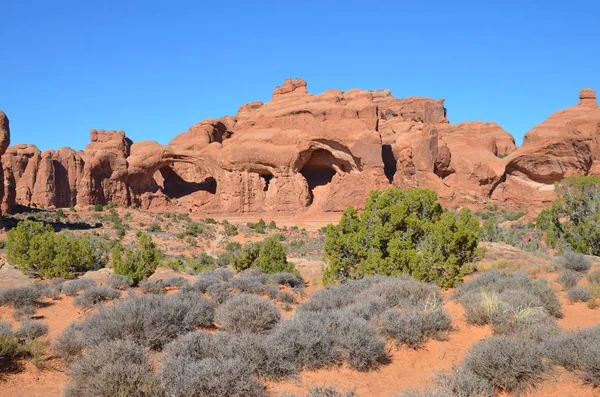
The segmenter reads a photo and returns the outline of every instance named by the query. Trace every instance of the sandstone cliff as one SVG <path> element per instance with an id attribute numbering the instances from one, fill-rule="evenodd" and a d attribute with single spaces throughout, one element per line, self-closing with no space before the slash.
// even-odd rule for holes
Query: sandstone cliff
<path id="1" fill-rule="evenodd" d="M 318 95 L 308 93 L 305 80 L 289 79 L 274 90 L 272 98 L 267 104 L 257 101 L 241 106 L 236 115 L 201 121 L 164 146 L 152 141 L 131 142 L 123 132 L 91 130 L 91 143 L 81 152 L 66 148 L 41 152 L 35 146 L 19 144 L 8 148 L 8 119 L 0 112 L 0 144 L 6 192 L 2 200 L 2 210 L 11 211 L 16 205 L 62 207 L 113 202 L 152 210 L 174 205 L 205 213 L 241 213 L 317 211 L 342 211 L 347 205 L 361 206 L 370 190 L 384 188 L 391 184 L 401 187 L 421 186 L 436 190 L 446 204 L 479 206 L 491 200 L 528 205 L 540 205 L 553 198 L 553 183 L 568 175 L 600 174 L 600 113 L 594 92 L 589 89 L 580 91 L 580 104 L 554 114 L 527 134 L 522 148 L 516 147 L 512 136 L 495 123 L 471 122 L 449 124 L 443 101 L 420 97 L 394 98 L 389 90 L 330 90 Z"/>

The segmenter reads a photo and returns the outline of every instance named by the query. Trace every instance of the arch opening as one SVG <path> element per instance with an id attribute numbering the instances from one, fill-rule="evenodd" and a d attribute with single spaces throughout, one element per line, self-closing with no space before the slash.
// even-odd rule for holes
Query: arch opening
<path id="1" fill-rule="evenodd" d="M 274 176 L 272 174 L 268 173 L 262 173 L 264 174 L 259 174 L 260 177 L 263 181 L 264 182 L 263 191 L 268 191 L 270 183 Z"/>
<path id="2" fill-rule="evenodd" d="M 154 179 L 165 195 L 171 198 L 180 198 L 199 191 L 204 191 L 212 195 L 216 194 L 217 186 L 217 182 L 213 176 L 207 174 L 204 179 L 192 182 L 184 180 L 171 166 L 166 166 L 159 169 L 154 175 Z"/>
<path id="3" fill-rule="evenodd" d="M 326 195 L 327 191 L 327 186 L 330 184 L 337 172 L 335 165 L 336 160 L 329 151 L 322 149 L 318 149 L 311 153 L 311 155 L 309 159 L 299 171 L 307 181 L 310 199 L 309 204 L 313 203 L 322 195 Z M 342 166 L 337 168 L 341 170 L 346 168 Z"/>
<path id="4" fill-rule="evenodd" d="M 384 165 L 384 172 L 386 177 L 390 183 L 392 183 L 397 170 L 397 166 L 395 157 L 393 153 L 392 146 L 389 144 L 383 144 L 382 147 L 382 158 Z"/>

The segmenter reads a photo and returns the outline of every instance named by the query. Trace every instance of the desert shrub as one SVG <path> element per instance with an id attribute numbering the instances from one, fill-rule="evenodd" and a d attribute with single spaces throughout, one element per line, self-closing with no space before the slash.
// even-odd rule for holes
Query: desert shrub
<path id="1" fill-rule="evenodd" d="M 297 273 L 293 264 L 288 262 L 286 256 L 287 254 L 285 246 L 273 237 L 268 237 L 262 242 L 259 254 L 255 263 L 264 273 L 271 274 L 283 272 L 293 273 Z"/>
<path id="2" fill-rule="evenodd" d="M 257 259 L 260 254 L 261 244 L 257 242 L 248 242 L 237 252 L 237 247 L 232 247 L 232 251 L 231 251 L 234 255 L 234 261 L 233 266 L 236 271 L 242 271 L 250 268 L 255 265 Z"/>
<path id="3" fill-rule="evenodd" d="M 356 397 L 356 393 L 353 391 L 344 391 L 346 392 L 339 391 L 336 387 L 332 386 L 312 386 L 308 391 L 303 397 Z M 299 397 L 293 394 L 286 393 L 278 395 L 280 397 Z"/>
<path id="4" fill-rule="evenodd" d="M 209 287 L 214 284 L 220 284 L 221 280 L 215 276 L 211 274 L 212 275 L 206 275 L 202 277 L 197 280 L 192 284 L 188 286 L 184 286 L 181 291 L 194 291 L 202 293 L 205 293 Z"/>
<path id="5" fill-rule="evenodd" d="M 555 185 L 559 197 L 553 202 L 551 207 L 544 210 L 539 214 L 537 221 L 538 227 L 547 232 L 546 242 L 550 246 L 565 251 L 572 250 L 579 253 L 600 256 L 600 178 L 593 176 L 573 176 L 563 179 Z"/>
<path id="6" fill-rule="evenodd" d="M 208 358 L 223 360 L 231 359 L 240 360 L 248 365 L 253 374 L 263 377 L 277 379 L 297 373 L 297 368 L 293 365 L 292 352 L 283 345 L 276 345 L 270 342 L 270 335 L 243 333 L 239 334 L 221 333 L 214 334 L 204 331 L 196 331 L 181 336 L 167 345 L 165 349 L 165 360 L 171 360 L 190 359 L 196 361 Z"/>
<path id="7" fill-rule="evenodd" d="M 504 310 L 521 310 L 529 308 L 541 307 L 550 315 L 554 317 L 562 317 L 562 311 L 560 301 L 548 283 L 544 280 L 536 280 L 525 272 L 519 271 L 511 273 L 487 272 L 459 286 L 456 291 L 456 296 L 465 309 L 468 322 L 481 325 L 490 323 L 493 317 Z"/>
<path id="8" fill-rule="evenodd" d="M 554 363 L 562 366 L 568 370 L 572 370 L 580 371 L 583 380 L 595 386 L 600 386 L 600 327 L 594 327 L 565 333 L 557 336 L 549 340 L 544 346 L 544 354 Z"/>
<path id="9" fill-rule="evenodd" d="M 35 284 L 32 284 L 27 286 L 8 288 L 0 290 L 0 306 L 10 306 L 16 309 L 27 307 L 36 307 L 43 296 L 43 290 Z"/>
<path id="10" fill-rule="evenodd" d="M 405 344 L 409 347 L 416 348 L 422 345 L 426 338 L 432 338 L 440 340 L 445 339 L 451 327 L 451 321 L 450 317 L 446 311 L 439 307 L 428 310 L 420 311 L 413 309 L 406 309 L 401 311 L 393 309 L 389 309 L 384 312 L 381 326 L 383 333 L 393 339 L 400 344 Z"/>
<path id="11" fill-rule="evenodd" d="M 118 289 L 125 289 L 132 286 L 134 281 L 127 276 L 117 274 L 113 274 L 109 276 L 108 283 L 111 288 Z"/>
<path id="12" fill-rule="evenodd" d="M 31 357 L 31 361 L 40 369 L 43 358 L 44 344 L 34 339 L 48 332 L 48 327 L 38 322 L 23 322 L 20 328 L 14 331 L 11 324 L 2 320 L 0 323 L 0 365 L 4 371 L 17 367 L 17 360 Z"/>
<path id="13" fill-rule="evenodd" d="M 451 371 L 438 373 L 433 378 L 433 384 L 436 386 L 427 388 L 422 393 L 415 389 L 401 393 L 399 397 L 487 397 L 494 394 L 493 388 L 488 382 L 471 371 L 461 367 L 454 367 Z"/>
<path id="14" fill-rule="evenodd" d="M 205 227 L 202 223 L 196 222 L 187 222 L 185 230 L 185 234 L 189 236 L 196 237 L 203 233 L 205 229 Z"/>
<path id="15" fill-rule="evenodd" d="M 589 283 L 594 284 L 600 284 L 600 270 L 598 271 L 590 272 L 587 276 Z"/>
<path id="16" fill-rule="evenodd" d="M 273 283 L 282 285 L 297 289 L 298 288 L 304 288 L 304 280 L 300 277 L 294 274 L 287 272 L 277 272 L 269 276 L 269 281 L 273 282 Z"/>
<path id="17" fill-rule="evenodd" d="M 289 352 L 289 360 L 293 362 L 296 368 L 314 369 L 328 366 L 341 359 L 345 361 L 354 368 L 362 371 L 372 369 L 387 360 L 387 352 L 385 348 L 385 342 L 378 338 L 376 329 L 363 319 L 345 317 L 343 312 L 331 313 L 299 312 L 281 324 L 269 338 L 269 346 L 280 351 Z"/>
<path id="18" fill-rule="evenodd" d="M 140 346 L 131 341 L 115 340 L 93 347 L 69 369 L 70 382 L 63 394 L 67 397 L 109 397 L 120 396 L 147 397 L 162 396 L 160 387 L 146 353 Z"/>
<path id="19" fill-rule="evenodd" d="M 337 358 L 337 353 L 335 347 L 335 339 L 330 326 L 334 320 L 332 316 L 315 313 L 298 313 L 282 323 L 277 329 L 275 333 L 269 336 L 269 342 L 273 349 L 277 349 L 290 352 L 289 360 L 294 364 L 295 368 L 314 369 L 325 367 L 335 362 Z"/>
<path id="20" fill-rule="evenodd" d="M 76 297 L 73 302 L 76 306 L 80 306 L 85 308 L 89 308 L 98 305 L 98 304 L 118 298 L 121 295 L 120 291 L 115 289 L 101 286 L 97 286 L 85 289 L 82 294 Z"/>
<path id="21" fill-rule="evenodd" d="M 342 314 L 338 320 L 337 325 L 333 330 L 335 343 L 343 358 L 351 367 L 359 371 L 366 371 L 377 368 L 379 364 L 388 362 L 388 355 L 385 342 L 378 337 L 377 330 L 365 320 L 361 318 L 352 318 L 346 317 Z"/>
<path id="22" fill-rule="evenodd" d="M 193 360 L 188 357 L 184 357 L 177 360 L 165 360 L 161 368 L 160 375 L 161 383 L 165 390 L 167 395 L 186 397 L 219 397 L 223 396 L 242 397 L 262 397 L 267 395 L 264 386 L 257 381 L 253 376 L 248 365 L 240 360 L 232 359 L 220 360 L 212 358 Z"/>
<path id="23" fill-rule="evenodd" d="M 234 275 L 235 274 L 231 271 L 227 269 L 222 268 L 218 268 L 213 271 L 212 274 L 224 281 L 228 281 L 232 279 Z"/>
<path id="24" fill-rule="evenodd" d="M 112 260 L 111 266 L 116 274 L 124 275 L 129 277 L 136 284 L 144 278 L 153 274 L 161 259 L 161 254 L 149 235 L 142 233 L 139 238 L 138 247 L 133 249 L 124 249 L 120 243 L 116 244 L 112 252 L 111 260 Z"/>
<path id="25" fill-rule="evenodd" d="M 226 388 L 231 387 L 232 394 L 247 392 L 249 396 L 258 395 L 263 395 L 264 390 L 251 375 L 260 373 L 260 368 L 267 362 L 266 357 L 264 338 L 248 334 L 235 335 L 223 334 L 213 334 L 202 331 L 183 335 L 167 345 L 165 349 L 165 354 L 160 372 L 160 378 L 166 390 L 170 395 L 195 396 L 230 395 Z M 232 373 L 226 376 L 220 371 L 234 363 L 234 368 L 229 368 Z M 207 373 L 206 365 L 212 365 L 216 371 L 211 374 Z M 241 378 L 236 382 L 232 377 L 238 376 Z M 213 385 L 202 385 L 208 383 Z"/>
<path id="26" fill-rule="evenodd" d="M 230 286 L 238 290 L 243 293 L 258 294 L 262 294 L 266 289 L 266 285 L 268 281 L 268 275 L 264 274 L 260 269 L 256 268 L 251 268 L 240 273 L 239 277 L 230 280 Z"/>
<path id="27" fill-rule="evenodd" d="M 281 318 L 281 314 L 275 305 L 266 299 L 254 295 L 243 294 L 232 297 L 217 309 L 216 314 L 217 319 L 225 330 L 236 332 L 249 332 L 258 333 L 268 331 L 277 325 Z"/>
<path id="28" fill-rule="evenodd" d="M 544 369 L 541 352 L 537 347 L 528 341 L 508 336 L 498 335 L 484 340 L 475 344 L 467 354 L 463 363 L 464 369 L 472 372 L 497 389 L 512 393 L 522 392 L 539 380 Z"/>
<path id="29" fill-rule="evenodd" d="M 293 304 L 297 303 L 297 301 L 296 297 L 292 294 L 288 292 L 284 291 L 280 291 L 271 299 L 276 299 L 282 302 L 289 304 Z"/>
<path id="30" fill-rule="evenodd" d="M 381 192 L 371 192 L 364 210 L 360 215 L 353 207 L 347 209 L 338 225 L 329 225 L 326 230 L 325 249 L 329 262 L 324 274 L 324 282 L 329 283 L 362 277 L 375 274 L 392 275 L 409 274 L 417 279 L 425 281 L 435 281 L 439 286 L 449 287 L 458 284 L 462 279 L 464 265 L 476 258 L 480 231 L 478 222 L 465 208 L 457 217 L 443 209 L 437 201 L 437 193 L 424 189 L 404 189 L 391 188 Z"/>
<path id="31" fill-rule="evenodd" d="M 227 285 L 222 283 L 215 283 L 210 285 L 206 288 L 206 292 L 210 295 L 211 299 L 217 304 L 222 304 L 232 297 L 232 296 Z"/>
<path id="32" fill-rule="evenodd" d="M 214 268 L 216 263 L 216 259 L 207 253 L 203 251 L 200 255 L 187 261 L 186 263 L 188 268 L 190 269 L 192 273 L 201 273 Z"/>
<path id="33" fill-rule="evenodd" d="M 566 269 L 582 273 L 587 273 L 591 267 L 591 262 L 586 256 L 568 251 L 561 255 L 556 258 L 556 262 L 561 265 Z"/>
<path id="34" fill-rule="evenodd" d="M 23 321 L 18 329 L 14 333 L 14 335 L 20 338 L 28 340 L 32 340 L 48 333 L 49 327 L 45 324 L 39 321 Z"/>
<path id="35" fill-rule="evenodd" d="M 233 263 L 235 259 L 233 255 L 231 253 L 227 252 L 222 252 L 217 256 L 216 263 L 218 266 L 223 267 L 227 266 Z"/>
<path id="36" fill-rule="evenodd" d="M 581 274 L 572 270 L 566 269 L 559 273 L 559 275 L 556 280 L 564 288 L 568 290 L 576 286 L 581 278 Z"/>
<path id="37" fill-rule="evenodd" d="M 568 299 L 572 302 L 585 302 L 589 300 L 591 296 L 590 292 L 585 288 L 576 286 L 571 288 L 567 291 L 567 293 Z"/>
<path id="38" fill-rule="evenodd" d="M 339 285 L 329 286 L 313 295 L 309 301 L 301 305 L 298 310 L 320 312 L 347 308 L 355 303 L 360 302 L 376 297 L 383 299 L 387 308 L 398 306 L 411 306 L 423 307 L 432 303 L 437 304 L 441 303 L 442 298 L 439 290 L 435 285 L 422 283 L 406 275 L 398 277 L 369 277 L 359 280 L 349 281 Z"/>
<path id="39" fill-rule="evenodd" d="M 226 236 L 233 236 L 238 235 L 238 228 L 236 225 L 232 224 L 225 220 L 222 223 L 222 224 L 224 228 L 224 232 Z"/>
<path id="40" fill-rule="evenodd" d="M 69 362 L 79 356 L 86 347 L 87 341 L 84 332 L 84 328 L 82 323 L 71 323 L 61 334 L 57 336 L 53 347 L 56 354 L 64 360 Z"/>
<path id="41" fill-rule="evenodd" d="M 66 294 L 70 296 L 76 296 L 79 292 L 96 286 L 95 280 L 82 278 L 82 279 L 73 280 L 66 283 L 62 286 L 62 291 Z"/>
<path id="42" fill-rule="evenodd" d="M 247 223 L 247 227 L 257 233 L 261 234 L 265 234 L 266 230 L 266 222 L 262 219 L 255 223 Z"/>
<path id="43" fill-rule="evenodd" d="M 56 233 L 50 225 L 44 225 L 43 223 L 30 220 L 26 220 L 19 223 L 7 233 L 7 261 L 25 273 L 39 276 L 73 278 L 75 273 L 92 269 L 96 263 L 94 252 L 89 239 L 85 237 L 77 237 L 70 233 Z"/>
<path id="44" fill-rule="evenodd" d="M 213 320 L 214 309 L 210 302 L 201 296 L 190 294 L 179 293 L 171 295 L 144 295 L 116 301 L 111 307 L 101 306 L 98 312 L 90 316 L 77 327 L 71 328 L 68 332 L 72 335 L 80 332 L 85 335 L 85 346 L 94 346 L 111 340 L 122 339 L 131 340 L 143 346 L 158 349 L 178 336 L 191 331 L 200 326 L 210 326 Z M 58 349 L 63 351 L 78 350 L 71 347 Z M 78 341 L 78 336 L 73 338 Z"/>

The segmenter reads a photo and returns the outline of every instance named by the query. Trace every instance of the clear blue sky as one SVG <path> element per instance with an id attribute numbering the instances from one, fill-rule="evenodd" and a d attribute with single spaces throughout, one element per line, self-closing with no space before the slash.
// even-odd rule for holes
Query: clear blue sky
<path id="1" fill-rule="evenodd" d="M 478 120 L 498 122 L 520 142 L 523 134 L 554 111 L 576 103 L 579 88 L 590 87 L 600 91 L 600 1 L 436 1 L 309 1 L 121 1 L 0 0 L 0 107 L 11 119 L 12 143 L 33 143 L 42 149 L 70 146 L 81 150 L 89 140 L 89 129 L 124 129 L 133 140 L 152 139 L 164 143 L 204 118 L 235 114 L 241 104 L 254 100 L 269 100 L 273 88 L 288 77 L 304 77 L 312 94 L 331 88 L 391 89 L 396 97 L 419 95 L 445 99 L 451 122 Z"/>

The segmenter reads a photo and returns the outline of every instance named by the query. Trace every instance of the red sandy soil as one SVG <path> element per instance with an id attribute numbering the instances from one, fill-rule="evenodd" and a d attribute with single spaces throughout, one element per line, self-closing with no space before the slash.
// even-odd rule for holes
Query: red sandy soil
<path id="1" fill-rule="evenodd" d="M 397 396 L 401 391 L 411 388 L 423 388 L 430 384 L 432 375 L 437 371 L 452 369 L 452 365 L 458 365 L 472 344 L 492 334 L 491 330 L 488 326 L 478 327 L 466 324 L 462 306 L 449 299 L 450 292 L 446 292 L 445 306 L 453 318 L 455 329 L 448 336 L 446 341 L 428 341 L 423 348 L 414 350 L 403 347 L 388 346 L 392 362 L 375 371 L 361 373 L 345 366 L 314 371 L 304 371 L 297 378 L 283 382 L 269 382 L 267 385 L 271 395 L 276 396 L 281 392 L 304 393 L 310 386 L 321 385 L 334 385 L 346 390 L 355 390 L 359 396 L 388 397 Z M 45 370 L 39 370 L 28 362 L 23 362 L 23 371 L 7 375 L 0 385 L 0 396 L 21 396 L 25 397 L 46 396 L 60 396 L 62 388 L 69 382 L 60 359 L 49 357 Z M 600 392 L 581 382 L 577 376 L 559 368 L 548 373 L 544 382 L 527 396 L 534 397 L 549 396 L 556 397 L 574 396 L 572 397 L 600 396 Z M 50 331 L 45 340 L 52 341 L 71 321 L 80 321 L 86 314 L 72 304 L 72 298 L 64 296 L 52 305 L 38 309 L 38 314 L 43 322 L 49 325 Z M 563 304 L 564 316 L 559 322 L 562 327 L 569 330 L 593 326 L 600 323 L 600 309 L 589 310 L 584 303 L 571 304 L 567 300 L 563 291 L 559 293 Z M 12 321 L 12 309 L 0 308 L 0 318 Z M 308 271 L 317 271 L 317 266 L 313 263 L 303 266 Z M 312 294 L 321 287 L 317 285 L 310 285 L 307 293 Z"/>
<path id="2" fill-rule="evenodd" d="M 317 385 L 334 385 L 344 390 L 355 390 L 359 396 L 392 397 L 409 388 L 423 388 L 431 384 L 431 377 L 436 371 L 449 370 L 454 365 L 459 365 L 472 344 L 492 334 L 490 327 L 477 327 L 466 324 L 463 307 L 450 299 L 451 291 L 446 291 L 445 306 L 453 318 L 454 329 L 445 341 L 428 341 L 423 348 L 414 350 L 403 347 L 397 348 L 390 344 L 388 347 L 392 362 L 375 371 L 361 373 L 344 366 L 314 371 L 304 371 L 297 378 L 281 382 L 268 382 L 267 387 L 272 396 L 277 396 L 281 392 L 292 392 L 302 395 L 309 387 Z M 58 358 L 52 357 L 52 350 L 48 348 L 45 368 L 41 370 L 25 360 L 21 372 L 0 375 L 0 397 L 13 397 L 60 396 L 68 380 L 63 364 Z M 575 397 L 600 396 L 600 391 L 582 384 L 577 375 L 558 368 L 547 373 L 546 379 L 527 396 Z M 50 344 L 71 322 L 83 319 L 86 313 L 72 304 L 72 298 L 63 295 L 61 299 L 46 307 L 40 308 L 37 313 L 41 321 L 49 325 L 49 334 L 43 338 Z M 553 284 L 563 303 L 564 318 L 558 320 L 563 329 L 570 330 L 600 325 L 600 308 L 590 309 L 583 303 L 570 303 L 558 284 Z M 292 259 L 309 284 L 306 292 L 308 297 L 323 287 L 321 281 L 323 262 L 309 259 Z M 336 219 L 317 218 L 300 223 L 283 219 L 262 217 L 268 222 L 273 219 L 279 226 L 294 225 L 314 230 Z M 488 251 L 506 257 L 511 261 L 532 262 L 534 258 L 530 255 L 500 246 L 489 246 Z M 16 324 L 12 317 L 12 309 L 0 307 L 0 318 Z M 233 224 L 259 220 L 248 217 L 228 218 Z M 264 236 L 239 236 L 233 239 L 241 242 L 264 238 Z M 557 273 L 542 273 L 535 276 L 555 280 Z M 549 261 L 545 259 L 535 265 L 541 268 Z M 10 276 L 7 282 L 19 280 Z M 215 242 L 210 242 L 211 248 L 216 248 Z M 595 264 L 593 270 L 597 270 L 600 266 Z M 0 281 L 0 287 L 8 287 Z M 292 314 L 288 311 L 285 316 Z"/>

